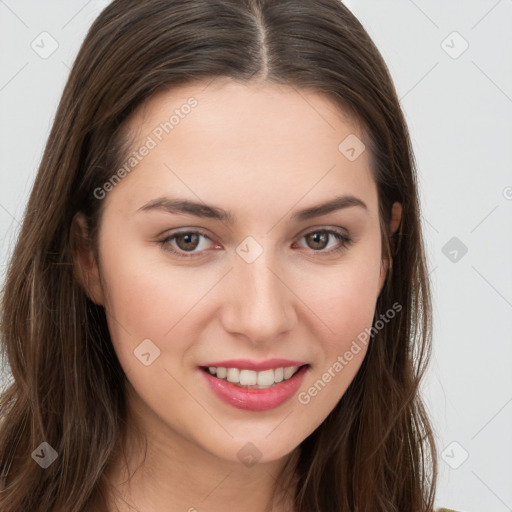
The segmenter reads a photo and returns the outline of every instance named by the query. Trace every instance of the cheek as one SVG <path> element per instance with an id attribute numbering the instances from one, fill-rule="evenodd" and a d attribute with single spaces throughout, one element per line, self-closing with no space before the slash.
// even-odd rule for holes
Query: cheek
<path id="1" fill-rule="evenodd" d="M 347 262 L 331 275 L 331 279 L 322 279 L 322 287 L 314 286 L 313 280 L 305 283 L 307 290 L 307 306 L 316 313 L 314 350 L 316 363 L 311 374 L 305 381 L 298 395 L 298 402 L 308 415 L 317 419 L 314 428 L 331 412 L 344 394 L 358 372 L 367 352 L 369 339 L 368 332 L 372 325 L 378 291 L 378 280 L 380 263 L 375 259 L 362 257 L 354 259 L 351 263 Z"/>
<path id="2" fill-rule="evenodd" d="M 321 274 L 302 276 L 301 295 L 305 297 L 305 304 L 318 315 L 318 320 L 323 322 L 327 328 L 326 332 L 331 334 L 333 342 L 337 343 L 357 334 L 372 323 L 379 287 L 380 263 L 377 252 L 374 257 L 369 255 L 373 254 L 368 251 L 367 255 L 355 253 L 337 266 L 329 269 Z"/>
<path id="3" fill-rule="evenodd" d="M 194 314 L 187 315 L 201 310 L 203 320 L 209 315 L 204 309 L 208 303 L 210 309 L 214 309 L 211 302 L 202 300 L 216 285 L 225 286 L 221 278 L 225 270 L 208 265 L 192 267 L 187 265 L 177 266 L 166 265 L 158 250 L 149 251 L 145 248 L 112 237 L 106 238 L 102 248 L 102 273 L 106 295 L 106 307 L 111 317 L 109 321 L 114 344 L 119 346 L 123 340 L 123 350 L 132 350 L 146 337 L 162 345 L 172 336 L 174 348 L 181 343 L 181 352 L 186 349 L 187 339 L 194 339 Z M 296 306 L 303 311 L 302 318 L 322 340 L 323 350 L 331 351 L 350 341 L 372 322 L 378 290 L 378 282 L 380 265 L 378 245 L 375 241 L 379 237 L 374 237 L 347 254 L 334 264 L 312 265 L 289 271 L 285 280 L 289 281 L 300 300 Z M 175 336 L 186 323 L 188 337 Z M 121 253 L 118 247 L 127 247 Z M 196 328 L 200 329 L 200 322 L 196 322 Z"/>
<path id="4" fill-rule="evenodd" d="M 166 341 L 166 335 L 180 323 L 192 307 L 206 291 L 204 282 L 198 282 L 198 273 L 177 268 L 173 271 L 163 268 L 161 264 L 151 260 L 147 251 L 138 250 L 137 246 L 125 251 L 127 255 L 121 258 L 116 245 L 105 245 L 102 252 L 102 277 L 106 300 L 105 304 L 109 315 L 109 326 L 113 343 L 120 359 L 133 364 L 133 350 L 145 339 L 151 339 L 163 352 Z M 187 348 L 176 346 L 182 343 L 186 343 L 191 337 L 173 339 L 173 348 L 180 352 Z"/>
<path id="5" fill-rule="evenodd" d="M 343 331 L 344 325 L 357 324 L 373 315 L 376 297 L 375 286 L 368 280 L 367 276 L 360 276 L 354 273 L 336 279 L 335 277 L 325 282 L 321 289 L 313 290 L 308 288 L 307 295 L 307 303 L 315 310 L 321 311 L 321 317 L 327 325 L 332 326 L 335 332 Z"/>

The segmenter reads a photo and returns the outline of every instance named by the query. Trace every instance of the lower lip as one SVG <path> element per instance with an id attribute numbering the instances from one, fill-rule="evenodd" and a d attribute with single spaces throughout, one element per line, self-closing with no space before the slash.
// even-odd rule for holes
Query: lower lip
<path id="1" fill-rule="evenodd" d="M 225 380 L 217 378 L 202 369 L 198 369 L 204 376 L 211 390 L 224 402 L 236 408 L 253 411 L 263 411 L 273 409 L 279 406 L 291 398 L 298 391 L 309 365 L 305 365 L 298 370 L 291 378 L 266 389 L 253 389 L 239 386 Z"/>

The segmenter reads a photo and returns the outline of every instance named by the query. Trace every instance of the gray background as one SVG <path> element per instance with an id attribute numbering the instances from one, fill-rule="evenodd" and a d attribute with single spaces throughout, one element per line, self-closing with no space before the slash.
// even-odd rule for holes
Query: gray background
<path id="1" fill-rule="evenodd" d="M 349 0 L 345 2 L 362 22 L 382 52 L 392 74 L 409 124 L 419 170 L 424 228 L 434 294 L 434 357 L 423 388 L 439 442 L 440 474 L 437 504 L 471 512 L 512 512 L 512 219 L 512 0 L 386 0 Z M 109 2 L 105 0 L 56 1 L 0 0 L 0 285 L 4 278 L 6 266 L 62 89 L 79 46 L 93 20 Z M 57 43 L 59 47 L 50 55 L 44 55 Z"/>

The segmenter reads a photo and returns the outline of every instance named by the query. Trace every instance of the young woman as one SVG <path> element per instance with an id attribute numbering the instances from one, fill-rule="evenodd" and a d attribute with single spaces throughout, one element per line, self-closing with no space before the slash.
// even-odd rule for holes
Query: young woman
<path id="1" fill-rule="evenodd" d="M 1 336 L 13 379 L 1 397 L 0 464 L 3 485 L 0 502 L 2 512 L 208 511 L 281 512 L 432 512 L 436 475 L 434 437 L 417 389 L 430 352 L 431 320 L 430 294 L 422 240 L 414 159 L 406 124 L 387 67 L 366 31 L 339 0 L 114 0 L 95 21 L 82 45 L 63 94 L 25 214 L 23 225 L 8 271 L 3 297 Z"/>

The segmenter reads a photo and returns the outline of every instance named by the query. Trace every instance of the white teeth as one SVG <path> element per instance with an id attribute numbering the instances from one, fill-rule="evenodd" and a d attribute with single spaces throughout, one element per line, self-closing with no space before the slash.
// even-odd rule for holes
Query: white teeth
<path id="1" fill-rule="evenodd" d="M 266 388 L 290 378 L 298 371 L 298 367 L 283 367 L 261 371 L 256 371 L 245 369 L 217 367 L 209 367 L 208 372 L 220 379 L 227 379 L 229 382 L 243 386 L 251 386 L 257 388 Z"/>
<path id="2" fill-rule="evenodd" d="M 227 371 L 227 379 L 229 382 L 236 383 L 240 382 L 240 370 L 236 368 L 228 368 Z"/>
<path id="3" fill-rule="evenodd" d="M 284 367 L 284 372 L 283 377 L 284 375 L 284 380 L 288 379 L 294 374 L 297 369 L 297 367 L 286 367 L 285 369 Z"/>
<path id="4" fill-rule="evenodd" d="M 240 385 L 247 386 L 252 385 L 256 385 L 257 383 L 257 373 L 258 372 L 250 370 L 244 369 L 240 371 L 239 380 Z"/>
<path id="5" fill-rule="evenodd" d="M 265 371 L 261 371 L 257 373 L 257 385 L 262 386 L 269 386 L 273 384 L 274 382 L 274 369 L 270 369 Z"/>

